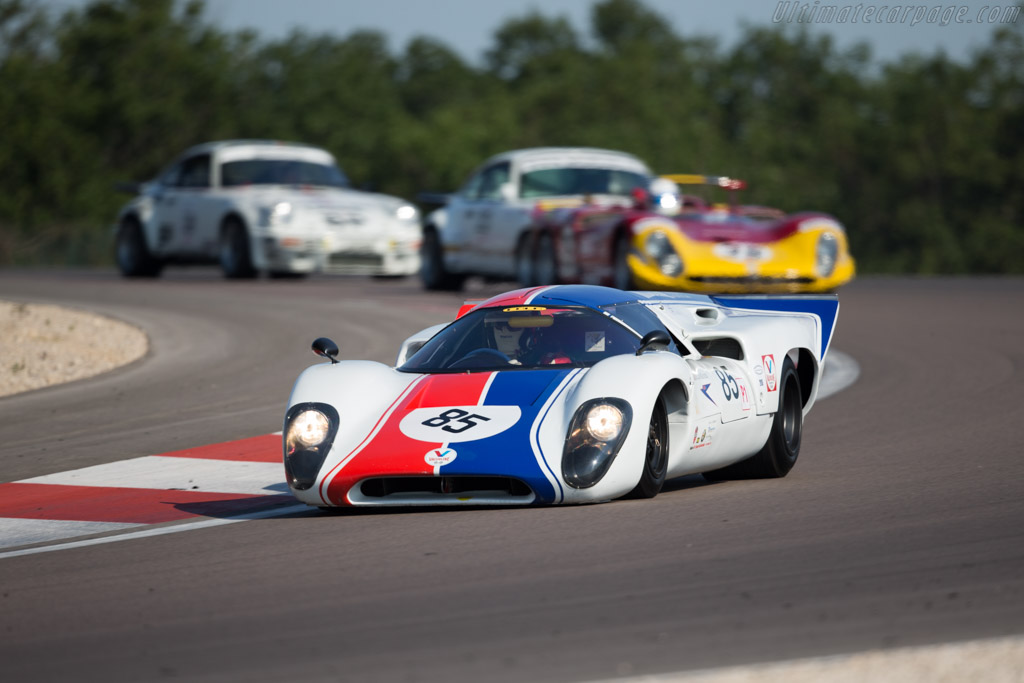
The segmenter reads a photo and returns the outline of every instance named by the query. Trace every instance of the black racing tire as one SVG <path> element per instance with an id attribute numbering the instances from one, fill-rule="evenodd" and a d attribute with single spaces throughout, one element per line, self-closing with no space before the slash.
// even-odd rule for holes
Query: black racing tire
<path id="1" fill-rule="evenodd" d="M 536 284 L 535 279 L 534 256 L 533 241 L 528 233 L 520 239 L 518 247 L 516 251 L 516 279 L 521 287 L 532 287 Z"/>
<path id="2" fill-rule="evenodd" d="M 628 257 L 630 249 L 630 241 L 628 235 L 622 235 L 615 242 L 613 257 L 613 286 L 622 290 L 632 290 L 636 289 L 636 282 L 633 274 L 628 262 Z"/>
<path id="3" fill-rule="evenodd" d="M 704 478 L 713 481 L 740 479 L 780 478 L 786 476 L 795 464 L 799 455 L 802 436 L 803 403 L 799 379 L 792 361 L 787 357 L 784 362 L 778 382 L 779 390 L 779 409 L 775 414 L 769 436 L 765 444 L 758 453 L 747 459 L 723 468 L 703 473 Z"/>
<path id="4" fill-rule="evenodd" d="M 116 261 L 123 276 L 133 278 L 155 278 L 159 275 L 163 267 L 163 262 L 152 255 L 146 243 L 142 228 L 137 218 L 128 215 L 122 222 L 117 234 L 115 250 Z"/>
<path id="5" fill-rule="evenodd" d="M 626 497 L 634 499 L 646 499 L 655 497 L 661 490 L 666 479 L 669 448 L 669 436 L 667 414 L 663 397 L 659 397 L 655 404 L 649 425 L 645 458 L 643 468 L 640 479 L 636 486 Z"/>
<path id="6" fill-rule="evenodd" d="M 548 286 L 558 284 L 558 271 L 557 256 L 555 252 L 553 238 L 545 232 L 539 239 L 534 254 L 533 269 L 535 283 L 539 286 Z"/>
<path id="7" fill-rule="evenodd" d="M 421 244 L 421 280 L 425 289 L 435 291 L 461 291 L 466 276 L 461 274 L 451 273 L 446 270 L 443 257 L 443 246 L 436 230 L 432 227 L 428 227 L 424 232 Z"/>
<path id="8" fill-rule="evenodd" d="M 244 225 L 237 217 L 229 217 L 224 222 L 221 233 L 220 256 L 220 264 L 226 278 L 233 279 L 247 279 L 255 277 L 257 272 L 253 265 L 248 234 Z"/>

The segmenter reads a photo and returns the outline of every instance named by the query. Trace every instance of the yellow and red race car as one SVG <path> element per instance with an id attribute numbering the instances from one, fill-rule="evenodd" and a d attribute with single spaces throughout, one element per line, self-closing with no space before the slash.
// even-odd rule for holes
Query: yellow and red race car
<path id="1" fill-rule="evenodd" d="M 654 179 L 648 191 L 635 191 L 632 203 L 615 206 L 537 207 L 525 254 L 530 262 L 517 268 L 524 285 L 579 283 L 609 285 L 624 289 L 738 293 L 808 293 L 833 291 L 853 278 L 855 269 L 844 228 L 833 216 L 815 212 L 787 214 L 772 208 L 736 204 L 711 204 L 696 196 L 680 193 L 679 185 L 705 185 L 734 191 L 747 187 L 743 181 L 728 177 L 678 174 Z"/>

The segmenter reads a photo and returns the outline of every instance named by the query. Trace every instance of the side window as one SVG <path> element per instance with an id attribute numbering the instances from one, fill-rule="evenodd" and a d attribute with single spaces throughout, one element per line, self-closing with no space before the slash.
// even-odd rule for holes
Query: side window
<path id="1" fill-rule="evenodd" d="M 185 159 L 181 165 L 181 170 L 180 181 L 178 186 L 188 188 L 207 188 L 210 184 L 210 154 L 204 154 Z"/>
<path id="2" fill-rule="evenodd" d="M 464 198 L 472 200 L 479 199 L 480 195 L 480 188 L 483 180 L 484 172 L 482 171 L 475 174 L 468 180 L 460 191 L 460 193 Z"/>
<path id="3" fill-rule="evenodd" d="M 480 198 L 490 200 L 496 200 L 501 199 L 500 187 L 508 181 L 510 174 L 510 165 L 507 161 L 493 166 L 484 171 L 480 191 Z"/>
<path id="4" fill-rule="evenodd" d="M 501 198 L 500 189 L 503 184 L 509 180 L 510 172 L 510 164 L 506 161 L 486 168 L 473 176 L 462 189 L 461 193 L 466 199 L 475 200 L 483 199 L 488 200 Z"/>
<path id="5" fill-rule="evenodd" d="M 158 178 L 158 182 L 165 187 L 177 187 L 179 186 L 182 167 L 180 163 L 175 163 L 163 171 Z"/>

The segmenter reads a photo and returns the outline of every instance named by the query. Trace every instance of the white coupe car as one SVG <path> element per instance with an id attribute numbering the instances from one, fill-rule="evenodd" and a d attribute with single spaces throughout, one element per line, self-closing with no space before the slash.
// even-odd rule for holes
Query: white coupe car
<path id="1" fill-rule="evenodd" d="M 523 285 L 531 285 L 533 262 L 529 237 L 535 210 L 558 206 L 617 204 L 632 196 L 634 189 L 648 187 L 653 174 L 641 160 L 624 152 L 590 148 L 546 147 L 510 151 L 490 158 L 475 171 L 457 193 L 441 198 L 445 205 L 429 214 L 424 222 L 421 275 L 424 287 L 433 290 L 459 290 L 467 276 L 478 275 L 494 279 L 517 279 Z"/>
<path id="2" fill-rule="evenodd" d="M 255 140 L 231 140 L 201 144 L 186 151 L 153 181 L 126 187 L 138 195 L 119 212 L 116 228 L 116 259 L 121 272 L 128 277 L 156 277 L 167 263 L 219 263 L 228 278 L 248 278 L 263 273 L 273 276 L 301 276 L 316 272 L 386 276 L 401 276 L 418 273 L 421 224 L 418 208 L 400 198 L 352 189 L 331 153 L 308 145 Z"/>
<path id="3" fill-rule="evenodd" d="M 338 360 L 338 346 L 321 337 L 312 349 L 332 362 L 313 365 L 301 374 L 292 391 L 284 421 L 284 462 L 288 485 L 297 499 L 316 507 L 450 505 L 543 505 L 607 501 L 623 496 L 653 498 L 667 479 L 698 472 L 711 479 L 784 477 L 800 455 L 803 420 L 816 401 L 823 362 L 836 322 L 839 302 L 834 295 L 797 298 L 712 297 L 680 293 L 634 292 L 582 284 L 522 289 L 464 306 L 455 322 L 425 330 L 404 342 L 395 367 L 364 360 Z"/>

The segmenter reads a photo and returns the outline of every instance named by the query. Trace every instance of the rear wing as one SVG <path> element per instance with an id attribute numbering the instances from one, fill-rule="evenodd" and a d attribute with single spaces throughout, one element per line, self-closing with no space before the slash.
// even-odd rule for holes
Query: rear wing
<path id="1" fill-rule="evenodd" d="M 701 185 L 718 187 L 729 190 L 741 190 L 747 187 L 746 181 L 725 176 L 715 176 L 695 174 L 667 174 L 660 176 L 679 185 Z"/>
<path id="2" fill-rule="evenodd" d="M 823 363 L 831 342 L 838 314 L 839 303 L 837 294 L 825 294 L 827 295 L 789 296 L 748 295 L 732 296 L 711 296 L 712 300 L 721 305 L 731 308 L 770 312 L 791 313 L 802 313 L 817 316 L 821 326 L 821 345 L 819 358 Z"/>

